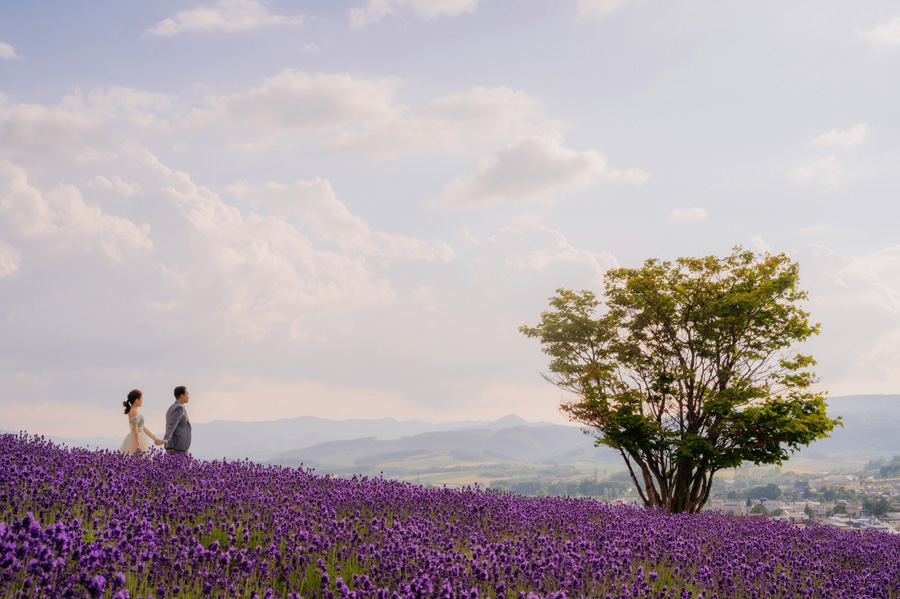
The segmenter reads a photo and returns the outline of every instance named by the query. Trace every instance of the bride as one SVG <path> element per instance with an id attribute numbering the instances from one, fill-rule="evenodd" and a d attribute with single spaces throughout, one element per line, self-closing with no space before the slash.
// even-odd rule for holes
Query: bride
<path id="1" fill-rule="evenodd" d="M 124 413 L 129 416 L 130 432 L 125 438 L 119 452 L 128 455 L 143 452 L 147 452 L 149 448 L 148 436 L 154 441 L 156 445 L 160 445 L 165 442 L 159 439 L 148 429 L 144 427 L 144 416 L 138 413 L 138 408 L 143 404 L 142 391 L 135 389 L 128 393 L 127 400 L 122 403 L 125 409 Z"/>

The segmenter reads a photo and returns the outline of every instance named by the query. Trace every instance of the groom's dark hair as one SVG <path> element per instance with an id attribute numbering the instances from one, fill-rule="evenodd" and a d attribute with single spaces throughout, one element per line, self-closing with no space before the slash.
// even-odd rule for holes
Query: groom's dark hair
<path id="1" fill-rule="evenodd" d="M 176 399 L 180 398 L 183 394 L 185 394 L 187 390 L 185 386 L 179 386 L 174 389 L 174 395 Z"/>

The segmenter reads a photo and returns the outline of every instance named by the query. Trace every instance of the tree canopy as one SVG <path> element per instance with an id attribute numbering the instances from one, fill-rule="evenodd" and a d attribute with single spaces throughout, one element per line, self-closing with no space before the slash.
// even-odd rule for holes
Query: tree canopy
<path id="1" fill-rule="evenodd" d="M 540 340 L 551 361 L 546 379 L 572 395 L 560 407 L 573 420 L 588 426 L 598 443 L 618 449 L 645 504 L 674 512 L 698 512 L 708 499 L 714 474 L 721 469 L 737 467 L 746 461 L 758 464 L 780 464 L 795 450 L 825 436 L 841 423 L 826 416 L 825 392 L 813 391 L 815 359 L 793 348 L 820 331 L 800 305 L 808 295 L 798 288 L 799 267 L 785 255 L 756 254 L 737 247 L 728 257 L 681 258 L 673 262 L 650 259 L 640 268 L 619 268 L 606 272 L 603 303 L 591 291 L 559 289 L 536 327 L 521 326 L 521 333 Z"/>

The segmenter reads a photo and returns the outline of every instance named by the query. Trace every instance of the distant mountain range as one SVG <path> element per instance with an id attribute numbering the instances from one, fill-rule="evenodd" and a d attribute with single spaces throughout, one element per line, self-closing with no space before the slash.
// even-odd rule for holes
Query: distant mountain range
<path id="1" fill-rule="evenodd" d="M 621 459 L 614 450 L 594 448 L 593 440 L 576 427 L 548 424 L 540 425 L 531 423 L 499 429 L 494 422 L 495 427 L 461 428 L 456 430 L 428 432 L 387 441 L 373 437 L 322 443 L 281 453 L 267 461 L 294 467 L 302 463 L 329 470 L 348 470 L 347 465 L 357 466 L 356 471 L 370 470 L 364 467 L 393 462 L 404 462 L 413 459 L 445 454 L 456 460 L 471 462 L 496 462 L 530 464 L 567 464 L 578 462 L 611 463 Z"/>
<path id="2" fill-rule="evenodd" d="M 368 471 L 380 464 L 409 460 L 417 456 L 455 455 L 459 459 L 470 462 L 485 461 L 537 464 L 567 464 L 589 462 L 600 464 L 619 463 L 620 457 L 611 449 L 594 447 L 592 438 L 582 433 L 579 427 L 526 421 L 513 414 L 497 420 L 432 423 L 417 421 L 398 421 L 390 418 L 338 420 L 304 417 L 264 422 L 218 421 L 194 424 L 193 455 L 205 459 L 243 459 L 294 466 L 304 465 L 335 472 Z M 829 415 L 842 417 L 844 428 L 835 430 L 831 438 L 816 442 L 799 454 L 810 459 L 867 459 L 900 455 L 900 395 L 866 395 L 829 398 Z M 122 441 L 118 438 L 54 439 L 67 445 L 117 449 Z"/>
<path id="3" fill-rule="evenodd" d="M 214 421 L 207 423 L 193 423 L 193 455 L 205 459 L 249 459 L 258 461 L 291 460 L 298 450 L 310 449 L 310 455 L 321 457 L 328 454 L 351 456 L 354 452 L 346 448 L 356 445 L 363 447 L 384 446 L 382 453 L 408 448 L 411 443 L 419 448 L 440 447 L 451 449 L 483 449 L 452 440 L 478 438 L 487 443 L 485 449 L 502 446 L 502 442 L 488 441 L 496 433 L 513 430 L 515 434 L 505 433 L 500 436 L 508 439 L 516 434 L 527 435 L 533 431 L 545 444 L 552 445 L 562 439 L 569 439 L 562 444 L 569 452 L 572 438 L 589 449 L 593 446 L 590 438 L 582 434 L 578 427 L 527 421 L 512 414 L 494 421 L 467 421 L 432 423 L 417 420 L 399 421 L 391 418 L 335 420 L 312 417 L 301 417 L 272 421 L 249 422 L 235 421 Z M 87 438 L 67 438 L 48 436 L 51 440 L 71 446 L 92 447 L 102 449 L 118 449 L 122 441 L 117 437 Z M 523 449 L 535 443 L 517 444 Z M 536 455 L 533 449 L 526 453 L 531 457 Z M 351 462 L 360 457 L 353 455 Z"/>
<path id="4" fill-rule="evenodd" d="M 829 438 L 815 442 L 800 452 L 800 455 L 813 459 L 832 459 L 857 460 L 881 457 L 889 458 L 895 455 L 900 455 L 900 395 L 860 395 L 852 396 L 833 397 L 828 400 L 828 412 L 831 417 L 840 416 L 844 427 L 836 429 Z"/>
<path id="5" fill-rule="evenodd" d="M 495 421 L 465 421 L 442 423 L 431 423 L 420 421 L 400 421 L 390 418 L 367 420 L 362 419 L 334 420 L 311 417 L 303 417 L 265 422 L 216 421 L 193 425 L 198 454 L 213 457 L 245 458 L 262 461 L 271 459 L 285 453 L 324 444 L 375 440 L 387 442 L 430 433 L 480 430 L 485 431 L 497 431 L 519 427 L 528 428 L 546 426 L 557 426 L 546 422 L 532 423 L 512 414 Z M 579 430 L 575 427 L 560 427 L 566 429 Z"/>

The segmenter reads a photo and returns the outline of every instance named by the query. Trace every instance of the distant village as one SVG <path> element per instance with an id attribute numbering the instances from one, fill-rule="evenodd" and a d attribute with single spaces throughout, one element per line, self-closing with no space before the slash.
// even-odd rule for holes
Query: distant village
<path id="1" fill-rule="evenodd" d="M 823 471 L 813 474 L 800 474 L 774 466 L 742 468 L 736 471 L 719 473 L 714 482 L 710 498 L 702 512 L 718 512 L 739 518 L 765 518 L 784 521 L 799 527 L 822 526 L 851 530 L 868 529 L 900 534 L 900 454 L 889 461 L 882 458 L 872 460 L 856 473 Z M 624 505 L 643 505 L 627 472 L 618 472 L 603 477 L 596 475 L 579 481 L 558 479 L 552 481 L 528 480 L 496 480 L 489 485 L 491 489 L 529 496 L 556 496 L 589 497 L 602 502 Z"/>
<path id="2" fill-rule="evenodd" d="M 726 497 L 712 497 L 703 508 L 702 512 L 718 512 L 737 517 L 757 517 L 785 521 L 800 527 L 825 526 L 841 529 L 865 529 L 900 534 L 900 478 L 884 479 L 869 476 L 861 480 L 859 476 L 847 474 L 825 474 L 820 478 L 795 482 L 789 487 L 781 487 L 773 483 L 736 492 L 726 493 Z M 640 500 L 632 496 L 612 500 L 620 504 L 639 504 Z M 739 499 L 733 495 L 742 495 L 747 497 Z"/>

